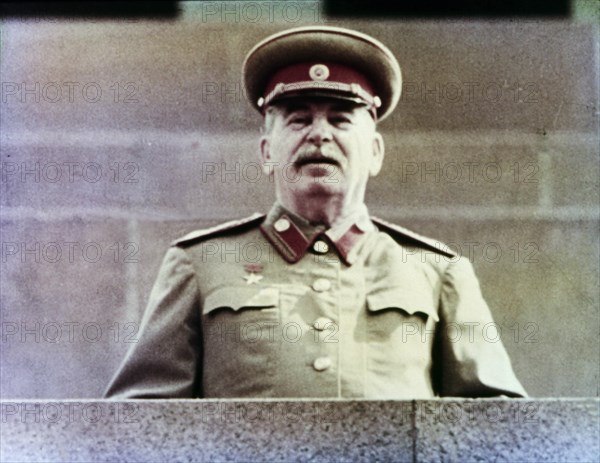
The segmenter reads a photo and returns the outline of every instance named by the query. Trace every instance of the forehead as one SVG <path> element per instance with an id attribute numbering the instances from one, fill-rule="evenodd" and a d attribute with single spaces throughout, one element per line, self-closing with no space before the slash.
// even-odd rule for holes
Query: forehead
<path id="1" fill-rule="evenodd" d="M 329 98 L 293 98 L 291 99 L 278 101 L 274 106 L 278 109 L 285 115 L 295 112 L 303 111 L 310 112 L 318 111 L 335 112 L 346 112 L 350 113 L 359 112 L 363 109 L 367 114 L 368 112 L 365 105 L 348 100 Z"/>

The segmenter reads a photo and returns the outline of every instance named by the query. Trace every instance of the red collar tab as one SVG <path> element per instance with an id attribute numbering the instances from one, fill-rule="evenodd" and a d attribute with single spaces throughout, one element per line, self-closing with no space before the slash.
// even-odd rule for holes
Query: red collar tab
<path id="1" fill-rule="evenodd" d="M 351 253 L 365 232 L 354 223 L 336 242 L 325 232 L 320 232 L 314 233 L 309 239 L 287 214 L 282 214 L 275 220 L 271 222 L 269 220 L 261 225 L 260 229 L 265 236 L 278 251 L 287 262 L 294 263 L 300 260 L 313 245 L 317 240 L 324 240 L 333 244 L 345 264 L 350 265 L 355 262 L 355 257 Z"/>
<path id="2" fill-rule="evenodd" d="M 280 253 L 285 260 L 291 263 L 295 263 L 303 257 L 310 244 L 308 239 L 296 225 L 287 215 L 283 214 L 271 224 L 267 224 L 263 223 L 260 228 L 263 233 L 266 237 Z"/>
<path id="3" fill-rule="evenodd" d="M 350 265 L 354 262 L 355 258 L 350 255 L 351 252 L 359 241 L 363 237 L 364 233 L 356 224 L 354 224 L 334 243 L 339 253 L 346 264 Z"/>

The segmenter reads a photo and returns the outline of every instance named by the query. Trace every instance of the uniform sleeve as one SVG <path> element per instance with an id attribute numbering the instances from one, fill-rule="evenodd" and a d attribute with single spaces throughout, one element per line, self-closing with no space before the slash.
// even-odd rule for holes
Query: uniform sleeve
<path id="1" fill-rule="evenodd" d="M 199 395 L 198 389 L 202 357 L 198 287 L 193 266 L 185 251 L 177 247 L 171 247 L 165 255 L 151 293 L 138 333 L 138 342 L 133 344 L 105 393 L 105 397 L 122 399 L 137 398 L 191 398 Z"/>
<path id="2" fill-rule="evenodd" d="M 481 293 L 480 286 L 471 264 L 467 259 L 463 258 L 448 265 L 442 286 L 440 316 L 440 327 L 436 341 L 434 366 L 439 382 L 437 388 L 441 396 L 470 397 L 489 397 L 505 395 L 511 397 L 527 397 L 526 393 L 513 371 L 510 360 L 494 324 L 491 313 Z"/>

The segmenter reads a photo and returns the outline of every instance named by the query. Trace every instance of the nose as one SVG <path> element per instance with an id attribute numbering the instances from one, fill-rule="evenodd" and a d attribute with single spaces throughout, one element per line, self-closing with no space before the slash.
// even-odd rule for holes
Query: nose
<path id="1" fill-rule="evenodd" d="M 319 117 L 314 117 L 311 125 L 310 130 L 307 136 L 308 141 L 316 145 L 316 146 L 320 146 L 324 143 L 328 142 L 332 140 L 332 135 L 331 126 L 329 122 L 326 117 L 318 116 Z"/>

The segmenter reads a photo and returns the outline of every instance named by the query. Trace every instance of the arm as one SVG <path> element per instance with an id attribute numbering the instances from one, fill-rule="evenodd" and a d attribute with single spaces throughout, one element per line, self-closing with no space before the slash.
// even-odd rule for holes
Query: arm
<path id="1" fill-rule="evenodd" d="M 171 247 L 166 253 L 153 288 L 141 323 L 138 342 L 133 344 L 105 393 L 106 397 L 123 399 L 132 398 L 189 398 L 198 396 L 201 382 L 202 353 L 198 289 L 196 278 L 192 263 L 184 250 L 177 247 Z"/>
<path id="2" fill-rule="evenodd" d="M 493 322 L 492 315 L 483 297 L 471 263 L 466 259 L 461 258 L 456 262 L 451 263 L 446 270 L 442 284 L 440 316 L 440 328 L 434 349 L 436 356 L 434 366 L 437 376 L 438 389 L 441 396 L 478 397 L 490 397 L 504 395 L 511 397 L 526 397 L 526 393 L 513 371 L 510 360 L 501 340 L 497 337 L 494 329 L 484 332 L 484 326 Z"/>

